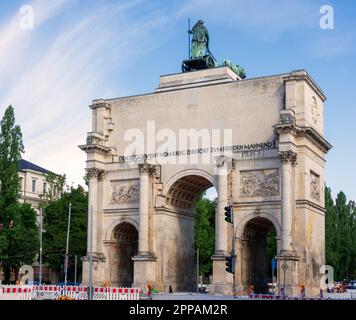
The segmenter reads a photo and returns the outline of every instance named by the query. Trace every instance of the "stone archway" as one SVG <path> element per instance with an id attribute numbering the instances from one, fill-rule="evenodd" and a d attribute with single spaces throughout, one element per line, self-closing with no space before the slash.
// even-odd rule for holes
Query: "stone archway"
<path id="1" fill-rule="evenodd" d="M 121 222 L 113 229 L 111 238 L 109 251 L 110 263 L 110 281 L 112 285 L 124 287 L 129 287 L 132 285 L 134 278 L 134 274 L 132 257 L 136 255 L 138 250 L 138 232 L 134 225 L 127 222 Z"/>
<path id="2" fill-rule="evenodd" d="M 309 273 L 310 265 L 316 264 L 315 269 L 325 263 L 325 204 L 322 195 L 325 178 L 325 156 L 331 146 L 324 138 L 323 118 L 313 121 L 310 109 L 315 97 L 319 114 L 323 114 L 324 94 L 305 70 L 241 80 L 226 66 L 182 74 L 163 75 L 156 90 L 148 94 L 110 99 L 96 99 L 91 106 L 92 126 L 81 149 L 87 153 L 86 167 L 89 179 L 88 214 L 94 218 L 88 227 L 93 236 L 89 237 L 87 255 L 83 260 L 83 283 L 88 282 L 89 254 L 94 252 L 93 281 L 99 283 L 113 275 L 112 283 L 117 285 L 119 272 L 109 253 L 109 249 L 119 247 L 121 243 L 103 234 L 113 223 L 136 220 L 139 233 L 138 253 L 134 258 L 134 284 L 144 290 L 149 282 L 161 290 L 167 290 L 171 284 L 181 291 L 195 284 L 195 273 L 192 267 L 194 206 L 197 193 L 208 185 L 207 181 L 216 186 L 218 197 L 215 224 L 215 254 L 213 258 L 213 293 L 231 294 L 233 276 L 226 271 L 225 263 L 232 244 L 231 226 L 224 219 L 224 207 L 233 205 L 238 231 L 241 223 L 243 231 L 235 233 L 239 263 L 237 267 L 243 275 L 248 268 L 239 250 L 245 255 L 250 254 L 242 245 L 258 241 L 257 234 L 265 234 L 257 220 L 245 227 L 251 218 L 262 217 L 258 212 L 266 212 L 265 218 L 273 223 L 280 238 L 278 261 L 284 261 L 289 267 L 284 274 L 286 294 L 299 293 L 299 284 L 305 284 L 307 292 L 318 293 L 320 288 L 320 275 Z M 167 152 L 163 152 L 164 141 L 157 149 L 157 129 L 169 129 Z M 170 137 L 181 137 L 182 129 L 189 140 L 187 144 Z M 205 163 L 203 155 L 218 155 L 216 161 Z M 240 286 L 241 278 L 239 273 L 236 277 L 236 285 Z M 125 138 L 134 129 L 133 140 Z M 134 142 L 146 142 L 133 149 Z M 214 138 L 220 128 L 220 139 Z M 281 267 L 278 263 L 279 276 Z"/>
<path id="3" fill-rule="evenodd" d="M 276 235 L 278 231 L 275 226 L 271 221 L 271 220 L 265 217 L 258 216 L 249 220 L 244 226 L 241 238 L 240 239 L 241 248 L 240 252 L 241 256 L 241 285 L 246 293 L 248 286 L 252 286 L 255 293 L 268 293 L 268 283 L 272 281 L 272 276 L 268 272 L 269 261 L 267 251 L 267 239 L 269 232 L 274 231 Z M 277 242 L 277 237 L 273 240 Z"/>
<path id="4" fill-rule="evenodd" d="M 162 280 L 163 284 L 162 290 L 168 291 L 170 286 L 175 292 L 183 291 L 188 292 L 195 291 L 197 282 L 196 267 L 196 258 L 194 246 L 195 237 L 194 226 L 194 222 L 196 207 L 196 202 L 199 195 L 209 188 L 214 186 L 213 179 L 206 175 L 202 175 L 198 172 L 192 172 L 181 174 L 173 178 L 166 189 L 165 203 L 161 212 L 165 214 L 163 219 L 167 219 L 162 240 L 165 239 L 162 245 L 164 247 Z"/>

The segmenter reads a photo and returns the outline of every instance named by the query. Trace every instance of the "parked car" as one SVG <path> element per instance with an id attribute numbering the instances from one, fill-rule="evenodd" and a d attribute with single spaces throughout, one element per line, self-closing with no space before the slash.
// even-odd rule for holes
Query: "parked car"
<path id="1" fill-rule="evenodd" d="M 352 280 L 347 286 L 346 284 L 346 288 L 349 289 L 355 290 L 356 288 L 356 280 Z"/>
<path id="2" fill-rule="evenodd" d="M 342 293 L 346 292 L 347 288 L 346 290 L 346 284 L 345 286 L 344 282 L 335 282 L 334 285 L 334 287 L 330 289 L 328 289 L 328 292 L 335 293 Z"/>
<path id="3" fill-rule="evenodd" d="M 198 293 L 207 293 L 207 286 L 203 284 L 198 284 Z"/>
<path id="4" fill-rule="evenodd" d="M 70 282 L 68 281 L 66 285 L 69 286 L 79 286 L 82 284 L 79 282 Z M 64 282 L 60 282 L 56 285 L 60 286 L 64 286 Z"/>
<path id="5" fill-rule="evenodd" d="M 268 283 L 268 291 L 271 295 L 274 291 L 275 294 L 276 292 L 277 283 Z"/>

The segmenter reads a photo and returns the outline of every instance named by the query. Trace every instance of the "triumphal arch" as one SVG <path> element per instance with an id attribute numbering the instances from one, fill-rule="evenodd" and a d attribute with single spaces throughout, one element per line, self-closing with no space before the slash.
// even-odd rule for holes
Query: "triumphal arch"
<path id="1" fill-rule="evenodd" d="M 277 248 L 277 285 L 279 290 L 283 286 L 288 294 L 300 292 L 300 286 L 304 285 L 308 294 L 320 292 L 320 268 L 325 264 L 324 197 L 325 155 L 332 146 L 324 139 L 323 119 L 325 94 L 304 69 L 283 74 L 243 79 L 236 69 L 226 66 L 190 69 L 191 64 L 188 60 L 182 73 L 160 76 L 158 87 L 151 93 L 127 97 L 94 100 L 91 106 L 92 126 L 85 145 L 79 147 L 87 153 L 86 168 L 89 180 L 89 230 L 93 237 L 88 243 L 88 253 L 93 253 L 93 281 L 97 284 L 108 283 L 117 286 L 136 286 L 144 288 L 149 284 L 161 291 L 196 291 L 194 236 L 194 219 L 196 198 L 206 189 L 215 186 L 217 193 L 215 223 L 215 253 L 211 258 L 213 263 L 212 292 L 231 293 L 233 277 L 226 269 L 226 259 L 234 242 L 236 259 L 234 268 L 236 293 L 245 293 L 250 285 L 257 287 L 266 284 L 267 274 L 266 235 L 271 229 L 275 229 Z M 225 206 L 233 206 L 234 228 L 225 219 Z M 88 281 L 88 255 L 83 260 L 83 283 Z"/>

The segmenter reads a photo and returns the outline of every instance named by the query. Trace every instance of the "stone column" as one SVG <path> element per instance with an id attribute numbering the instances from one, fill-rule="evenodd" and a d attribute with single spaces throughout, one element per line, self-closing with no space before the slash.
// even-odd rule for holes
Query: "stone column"
<path id="1" fill-rule="evenodd" d="M 225 208 L 228 204 L 228 192 L 227 188 L 228 178 L 227 180 L 228 173 L 228 169 L 227 156 L 219 162 L 217 166 L 218 174 L 218 191 L 217 189 L 218 198 L 216 218 L 216 249 L 215 251 L 217 255 L 225 255 L 227 252 L 227 228 L 228 224 L 225 220 Z"/>
<path id="2" fill-rule="evenodd" d="M 98 179 L 103 175 L 104 171 L 96 168 L 88 168 L 87 172 L 89 180 L 88 210 L 88 223 L 87 252 L 87 256 L 82 258 L 83 264 L 83 276 L 82 283 L 88 285 L 89 265 L 89 255 L 92 250 L 93 257 L 93 281 L 94 285 L 100 284 L 103 279 L 103 267 L 105 260 L 103 253 L 98 253 L 98 205 L 97 201 L 98 191 Z M 92 249 L 90 246 L 90 234 L 92 231 Z M 92 213 L 92 220 L 90 218 Z"/>
<path id="3" fill-rule="evenodd" d="M 296 252 L 293 251 L 292 240 L 292 213 L 294 204 L 292 194 L 294 188 L 292 184 L 292 166 L 296 164 L 297 154 L 291 150 L 286 151 L 280 151 L 279 156 L 282 163 L 282 199 L 281 222 L 281 247 L 278 257 L 277 255 L 278 264 L 277 275 L 279 291 L 284 287 L 286 295 L 294 295 L 298 294 L 299 274 L 298 275 L 299 265 L 299 258 Z"/>
<path id="4" fill-rule="evenodd" d="M 150 251 L 149 242 L 149 201 L 151 192 L 150 185 L 150 176 L 158 176 L 158 168 L 159 167 L 145 163 L 143 164 L 139 164 L 140 182 L 139 198 L 139 231 L 138 254 L 131 259 L 134 261 L 134 279 L 133 286 L 145 290 L 148 283 L 155 286 L 156 282 L 156 275 L 155 271 L 156 261 L 153 252 Z"/>
<path id="5" fill-rule="evenodd" d="M 103 170 L 100 170 L 96 168 L 91 168 L 87 170 L 89 181 L 89 185 L 88 208 L 88 226 L 87 249 L 88 254 L 91 250 L 90 245 L 89 236 L 92 228 L 92 251 L 93 253 L 97 252 L 98 238 L 98 221 L 97 202 L 97 198 L 98 178 L 103 174 Z M 91 211 L 92 209 L 92 221 L 90 221 Z"/>
<path id="6" fill-rule="evenodd" d="M 229 158 L 225 156 L 216 157 L 217 166 L 216 171 L 218 183 L 217 189 L 218 197 L 218 201 L 216 213 L 216 218 L 215 233 L 216 237 L 215 248 L 215 255 L 211 258 L 213 262 L 213 275 L 212 292 L 220 294 L 232 294 L 232 275 L 226 272 L 225 258 L 228 254 L 228 241 L 227 237 L 228 233 L 228 224 L 225 220 L 224 208 L 228 205 L 228 162 Z"/>
<path id="7" fill-rule="evenodd" d="M 149 185 L 149 176 L 152 170 L 152 166 L 148 164 L 140 164 L 139 167 L 140 178 L 139 197 L 139 236 L 138 251 L 138 255 L 149 255 L 149 248 L 148 244 L 149 238 L 149 194 L 150 190 Z"/>
<path id="8" fill-rule="evenodd" d="M 281 222 L 282 227 L 281 240 L 281 252 L 290 251 L 292 250 L 291 241 L 292 243 L 292 237 L 291 233 L 292 229 L 292 190 L 295 190 L 292 187 L 292 164 L 295 164 L 297 156 L 295 152 L 290 150 L 288 151 L 282 151 L 279 153 L 280 159 L 282 163 L 282 199 Z"/>

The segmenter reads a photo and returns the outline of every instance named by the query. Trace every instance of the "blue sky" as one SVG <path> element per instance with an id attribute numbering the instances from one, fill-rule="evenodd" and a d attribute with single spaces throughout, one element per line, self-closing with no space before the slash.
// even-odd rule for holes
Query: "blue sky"
<path id="1" fill-rule="evenodd" d="M 8 104 L 13 104 L 18 122 L 22 127 L 26 151 L 24 158 L 56 172 L 68 174 L 68 182 L 82 183 L 85 154 L 76 147 L 85 141 L 86 132 L 90 130 L 90 112 L 88 106 L 92 99 L 116 97 L 153 91 L 157 87 L 159 75 L 179 72 L 182 59 L 187 58 L 187 17 L 194 22 L 199 18 L 203 18 L 209 30 L 211 51 L 218 60 L 227 58 L 244 67 L 248 77 L 254 77 L 282 73 L 305 68 L 323 89 L 328 99 L 325 104 L 325 136 L 334 146 L 327 158 L 327 183 L 335 193 L 342 189 L 349 198 L 356 200 L 356 172 L 354 165 L 356 149 L 353 145 L 356 134 L 356 90 L 354 76 L 356 72 L 356 2 L 352 0 L 219 0 L 172 1 L 132 0 L 128 1 L 98 0 L 60 0 L 8 1 L 0 0 L 0 109 L 1 115 Z M 333 30 L 322 30 L 319 25 L 321 15 L 318 10 L 326 3 L 334 8 L 335 25 Z M 28 4 L 34 8 L 34 30 L 19 29 L 20 7 Z"/>

